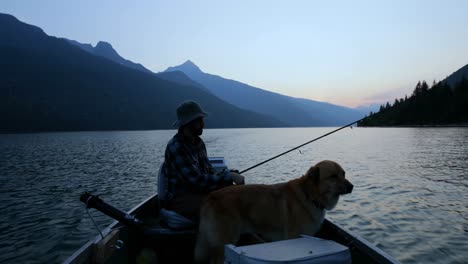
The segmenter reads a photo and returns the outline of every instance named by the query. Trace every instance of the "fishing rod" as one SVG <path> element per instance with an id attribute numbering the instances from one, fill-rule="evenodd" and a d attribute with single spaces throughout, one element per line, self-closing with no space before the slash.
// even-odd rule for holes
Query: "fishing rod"
<path id="1" fill-rule="evenodd" d="M 365 117 L 353 122 L 334 130 L 323 135 L 307 142 L 291 149 L 275 156 L 257 164 L 246 169 L 240 172 L 240 174 L 244 173 L 250 170 L 279 157 L 288 153 L 304 146 L 320 139 L 336 132 L 345 128 L 352 126 L 352 125 L 361 121 L 367 118 L 367 116 Z"/>

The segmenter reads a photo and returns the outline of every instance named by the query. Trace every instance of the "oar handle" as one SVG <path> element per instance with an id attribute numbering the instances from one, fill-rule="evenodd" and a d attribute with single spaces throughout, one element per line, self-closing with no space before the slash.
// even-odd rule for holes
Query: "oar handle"
<path id="1" fill-rule="evenodd" d="M 108 204 L 101 199 L 99 197 L 88 192 L 86 192 L 80 195 L 80 201 L 86 204 L 87 208 L 93 208 L 107 215 L 112 218 L 129 226 L 136 227 L 141 227 L 142 221 L 136 218 L 132 215 L 126 213 Z"/>

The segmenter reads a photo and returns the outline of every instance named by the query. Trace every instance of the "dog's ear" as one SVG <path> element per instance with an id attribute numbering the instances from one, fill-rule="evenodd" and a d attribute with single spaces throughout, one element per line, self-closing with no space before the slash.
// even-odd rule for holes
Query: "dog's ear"
<path id="1" fill-rule="evenodd" d="M 318 166 L 313 166 L 307 171 L 306 176 L 313 180 L 315 183 L 319 182 L 320 178 L 320 171 Z"/>

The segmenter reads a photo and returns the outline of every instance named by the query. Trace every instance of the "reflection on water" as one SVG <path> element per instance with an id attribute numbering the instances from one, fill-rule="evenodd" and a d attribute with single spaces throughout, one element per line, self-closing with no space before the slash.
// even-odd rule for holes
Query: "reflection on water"
<path id="1" fill-rule="evenodd" d="M 354 185 L 353 193 L 342 198 L 335 210 L 328 213 L 329 218 L 370 241 L 404 263 L 464 263 L 468 257 L 468 149 L 468 128 L 355 128 L 338 132 L 250 171 L 245 174 L 248 183 L 276 183 L 299 177 L 311 166 L 323 159 L 336 160 L 347 172 L 347 176 Z M 156 191 L 156 174 L 163 158 L 165 145 L 175 131 L 159 131 L 59 133 L 0 135 L 0 263 L 53 263 L 62 261 L 97 233 L 78 198 L 81 192 L 88 191 L 101 194 L 104 199 L 126 211 Z M 242 170 L 332 130 L 332 128 L 282 128 L 278 129 L 238 129 L 206 130 L 203 135 L 210 156 L 225 156 L 230 167 Z M 113 221 L 106 216 L 94 211 L 93 216 L 102 228 Z"/>

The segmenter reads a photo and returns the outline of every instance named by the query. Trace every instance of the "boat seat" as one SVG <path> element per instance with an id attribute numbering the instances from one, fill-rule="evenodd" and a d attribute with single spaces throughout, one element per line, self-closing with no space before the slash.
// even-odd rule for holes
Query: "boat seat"
<path id="1" fill-rule="evenodd" d="M 164 177 L 163 170 L 165 165 L 163 161 L 163 163 L 160 167 L 158 174 L 158 198 L 160 207 L 159 213 L 163 226 L 169 227 L 168 234 L 170 230 L 179 231 L 191 229 L 196 230 L 196 223 L 189 219 L 181 215 L 174 211 L 164 209 L 162 205 L 164 204 L 167 198 L 168 190 L 168 182 L 166 177 Z"/>
<path id="2" fill-rule="evenodd" d="M 168 210 L 161 208 L 160 211 L 161 221 L 171 229 L 176 230 L 183 230 L 195 228 L 196 224 L 191 220 L 181 215 L 174 211 Z"/>
<path id="3" fill-rule="evenodd" d="M 151 237 L 159 237 L 157 238 L 164 237 L 175 237 L 173 238 L 180 237 L 196 237 L 197 231 L 196 229 L 183 229 L 179 230 L 171 229 L 167 227 L 159 225 L 153 227 L 145 228 L 144 231 L 145 234 L 150 236 Z"/>

